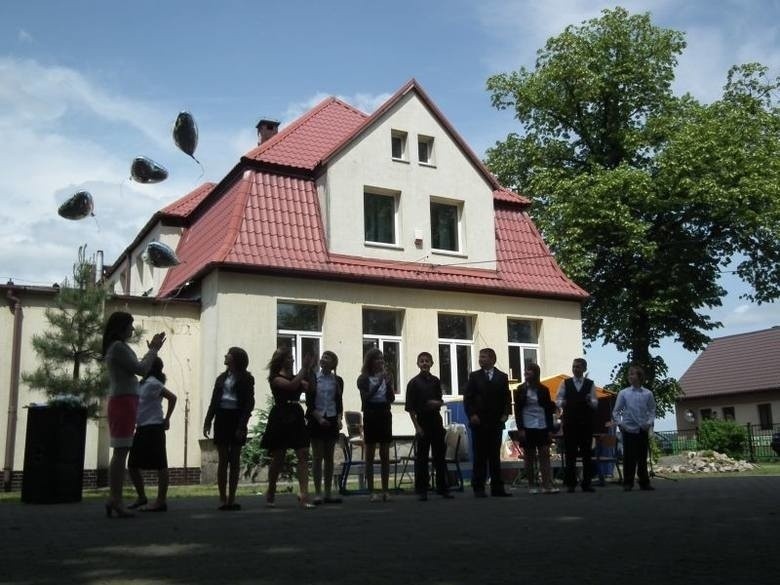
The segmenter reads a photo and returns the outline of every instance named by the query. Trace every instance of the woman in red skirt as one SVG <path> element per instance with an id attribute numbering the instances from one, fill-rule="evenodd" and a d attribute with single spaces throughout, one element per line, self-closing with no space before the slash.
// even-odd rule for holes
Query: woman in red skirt
<path id="1" fill-rule="evenodd" d="M 102 347 L 103 355 L 109 379 L 108 421 L 110 434 L 110 443 L 113 450 L 109 471 L 110 498 L 105 506 L 106 514 L 110 518 L 114 513 L 121 518 L 133 517 L 133 514 L 125 509 L 122 502 L 122 494 L 127 456 L 132 445 L 136 421 L 138 401 L 138 376 L 146 375 L 165 340 L 165 333 L 158 333 L 147 343 L 148 351 L 140 361 L 127 343 L 133 334 L 133 317 L 128 313 L 119 311 L 111 314 L 105 325 Z"/>

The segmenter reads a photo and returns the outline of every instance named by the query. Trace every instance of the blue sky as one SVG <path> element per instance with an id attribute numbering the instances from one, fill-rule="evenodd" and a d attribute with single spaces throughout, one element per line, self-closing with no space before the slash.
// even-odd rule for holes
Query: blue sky
<path id="1" fill-rule="evenodd" d="M 601 9 L 621 5 L 633 12 L 651 11 L 656 24 L 686 32 L 688 47 L 680 60 L 675 91 L 688 91 L 705 103 L 717 98 L 731 64 L 758 60 L 780 74 L 780 1 L 645 0 L 616 3 L 579 0 L 398 1 L 390 3 L 347 1 L 146 1 L 123 2 L 6 0 L 0 4 L 0 200 L 0 278 L 23 284 L 51 284 L 68 275 L 78 244 L 105 251 L 107 264 L 112 262 L 153 212 L 207 180 L 218 181 L 256 141 L 254 125 L 261 116 L 289 122 L 328 95 L 336 95 L 367 112 L 372 110 L 412 76 L 417 79 L 477 154 L 518 128 L 510 113 L 492 110 L 484 84 L 489 75 L 533 65 L 537 49 L 566 26 L 597 16 Z M 738 300 L 742 287 L 727 276 L 723 283 L 730 292 L 722 308 L 712 313 L 725 324 L 717 336 L 759 329 L 780 323 L 778 304 L 758 306 Z M 197 153 L 206 174 L 173 145 L 169 132 L 179 110 L 190 109 L 199 124 L 200 142 Z M 67 222 L 56 215 L 58 204 L 80 188 L 90 190 L 95 198 L 97 221 Z M 143 186 L 127 181 L 132 158 L 146 155 L 167 167 L 172 176 L 164 183 Z M 593 378 L 605 384 L 618 357 L 610 348 L 593 348 L 588 353 Z M 695 357 L 670 342 L 661 348 L 674 376 L 680 376 Z"/>

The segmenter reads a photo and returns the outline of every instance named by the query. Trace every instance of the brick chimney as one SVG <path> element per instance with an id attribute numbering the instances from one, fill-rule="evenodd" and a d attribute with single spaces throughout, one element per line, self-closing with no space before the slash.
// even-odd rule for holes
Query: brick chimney
<path id="1" fill-rule="evenodd" d="M 258 134 L 258 145 L 262 144 L 277 134 L 280 122 L 278 121 L 267 119 L 261 119 L 256 126 Z"/>

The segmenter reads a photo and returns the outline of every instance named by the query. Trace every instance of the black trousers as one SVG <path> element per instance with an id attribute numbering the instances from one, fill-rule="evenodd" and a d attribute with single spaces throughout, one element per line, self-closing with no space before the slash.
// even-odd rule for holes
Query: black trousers
<path id="1" fill-rule="evenodd" d="M 474 466 L 472 476 L 472 486 L 475 491 L 484 491 L 488 472 L 491 479 L 491 493 L 504 492 L 504 484 L 502 478 L 500 463 L 500 452 L 502 440 L 502 428 L 497 426 L 471 425 L 474 449 Z"/>
<path id="2" fill-rule="evenodd" d="M 637 433 L 631 433 L 623 431 L 622 435 L 623 441 L 623 483 L 627 486 L 634 486 L 635 473 L 638 477 L 638 482 L 640 486 L 647 486 L 650 482 L 648 471 L 649 436 L 647 431 L 641 431 Z"/>
<path id="3" fill-rule="evenodd" d="M 575 423 L 564 426 L 564 446 L 565 462 L 564 483 L 569 487 L 575 487 L 577 484 L 576 471 L 576 461 L 579 456 L 582 460 L 583 466 L 581 487 L 590 487 L 593 471 L 591 449 L 593 433 L 591 424 L 581 424 Z"/>
<path id="4" fill-rule="evenodd" d="M 436 479 L 436 488 L 439 493 L 445 493 L 448 488 L 447 482 L 445 432 L 439 416 L 438 423 L 434 420 L 430 422 L 418 419 L 423 430 L 423 436 L 417 435 L 416 440 L 415 481 L 415 491 L 419 494 L 425 494 L 430 486 L 429 469 L 429 453 L 430 451 Z"/>

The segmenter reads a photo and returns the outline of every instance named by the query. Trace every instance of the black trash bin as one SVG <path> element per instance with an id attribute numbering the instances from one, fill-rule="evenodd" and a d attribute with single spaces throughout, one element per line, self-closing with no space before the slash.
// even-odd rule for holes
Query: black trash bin
<path id="1" fill-rule="evenodd" d="M 86 433 L 87 412 L 85 408 L 73 408 L 54 406 L 30 406 L 28 410 L 23 477 L 22 482 L 22 503 L 42 504 L 78 502 L 82 500 L 82 487 Z"/>

